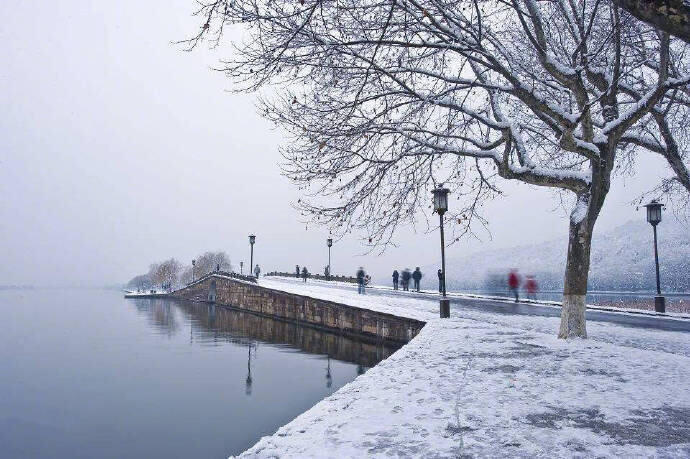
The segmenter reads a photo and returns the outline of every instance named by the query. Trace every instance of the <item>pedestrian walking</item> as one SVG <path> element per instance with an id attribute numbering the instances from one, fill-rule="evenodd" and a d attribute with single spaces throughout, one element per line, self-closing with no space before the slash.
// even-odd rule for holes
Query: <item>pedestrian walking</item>
<path id="1" fill-rule="evenodd" d="M 360 267 L 357 272 L 356 274 L 358 286 L 358 294 L 365 294 L 365 278 L 366 274 L 363 267 Z"/>
<path id="2" fill-rule="evenodd" d="M 405 268 L 402 273 L 402 283 L 403 291 L 409 291 L 409 285 L 411 278 L 411 273 L 409 269 Z"/>
<path id="3" fill-rule="evenodd" d="M 415 271 L 413 272 L 412 277 L 414 281 L 414 287 L 417 292 L 421 291 L 420 290 L 420 281 L 423 276 L 420 270 L 420 267 L 416 267 Z"/>
<path id="4" fill-rule="evenodd" d="M 299 278 L 300 276 L 300 266 L 298 265 L 296 265 L 296 278 Z"/>
<path id="5" fill-rule="evenodd" d="M 527 297 L 530 299 L 536 300 L 536 293 L 538 289 L 538 285 L 534 275 L 529 275 L 527 276 L 526 277 L 525 288 L 527 292 Z"/>
<path id="6" fill-rule="evenodd" d="M 515 303 L 519 302 L 519 295 L 518 291 L 520 284 L 520 280 L 516 269 L 512 269 L 509 274 L 508 279 L 508 284 L 509 288 L 515 296 Z"/>
<path id="7" fill-rule="evenodd" d="M 438 274 L 438 283 L 439 293 L 442 293 L 443 291 L 443 273 L 442 269 L 438 269 L 437 276 Z"/>
<path id="8" fill-rule="evenodd" d="M 260 275 L 261 270 L 258 264 L 257 263 L 254 269 L 255 277 L 258 279 Z"/>
<path id="9" fill-rule="evenodd" d="M 308 275 L 308 271 L 306 266 L 304 266 L 301 271 L 303 280 L 306 283 Z"/>
<path id="10" fill-rule="evenodd" d="M 396 270 L 394 270 L 392 276 L 393 282 L 393 286 L 394 290 L 398 290 L 399 274 L 400 273 Z"/>

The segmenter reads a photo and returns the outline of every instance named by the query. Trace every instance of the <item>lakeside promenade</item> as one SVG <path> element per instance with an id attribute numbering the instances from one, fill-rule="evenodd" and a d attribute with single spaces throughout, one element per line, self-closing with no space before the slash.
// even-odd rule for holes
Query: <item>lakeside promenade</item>
<path id="1" fill-rule="evenodd" d="M 419 334 L 396 353 L 246 451 L 241 457 L 324 457 L 354 457 L 389 456 L 418 457 L 499 456 L 506 457 L 638 456 L 687 457 L 690 451 L 690 336 L 687 332 L 632 327 L 610 322 L 588 321 L 589 340 L 557 340 L 558 317 L 504 314 L 476 308 L 453 308 L 451 319 L 438 319 L 438 305 L 428 299 L 396 295 L 357 295 L 355 288 L 348 289 L 313 281 L 306 284 L 285 278 L 261 278 L 259 286 L 341 303 L 427 322 Z"/>

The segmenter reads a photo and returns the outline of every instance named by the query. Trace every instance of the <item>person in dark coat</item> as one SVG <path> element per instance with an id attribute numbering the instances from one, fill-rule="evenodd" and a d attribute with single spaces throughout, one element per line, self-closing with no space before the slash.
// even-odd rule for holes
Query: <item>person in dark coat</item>
<path id="1" fill-rule="evenodd" d="M 296 278 L 299 278 L 300 276 L 300 269 L 299 265 L 296 265 Z"/>
<path id="2" fill-rule="evenodd" d="M 402 275 L 402 286 L 404 291 L 409 291 L 409 285 L 411 277 L 411 275 L 410 270 L 406 268 L 406 269 L 403 270 Z"/>
<path id="3" fill-rule="evenodd" d="M 412 273 L 412 277 L 414 281 L 414 287 L 417 292 L 421 291 L 420 290 L 420 281 L 422 277 L 422 274 L 420 270 L 420 267 L 416 267 L 415 271 Z"/>
<path id="4" fill-rule="evenodd" d="M 394 270 L 392 276 L 393 282 L 393 286 L 394 290 L 398 290 L 399 274 L 397 270 Z"/>
<path id="5" fill-rule="evenodd" d="M 360 267 L 357 272 L 356 274 L 358 286 L 358 293 L 361 294 L 365 294 L 365 278 L 366 274 L 363 267 Z"/>
<path id="6" fill-rule="evenodd" d="M 443 291 L 443 273 L 442 269 L 438 269 L 438 275 L 439 289 L 439 293 L 442 293 Z"/>
<path id="7" fill-rule="evenodd" d="M 303 280 L 305 283 L 307 280 L 308 274 L 309 276 L 308 269 L 305 267 L 307 266 L 304 266 L 301 271 Z"/>

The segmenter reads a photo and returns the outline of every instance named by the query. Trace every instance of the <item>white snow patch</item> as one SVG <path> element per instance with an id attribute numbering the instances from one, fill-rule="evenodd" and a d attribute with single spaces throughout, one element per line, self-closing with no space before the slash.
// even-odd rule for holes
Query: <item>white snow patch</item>
<path id="1" fill-rule="evenodd" d="M 690 358 L 585 340 L 563 341 L 554 336 L 462 318 L 431 320 L 413 341 L 381 363 L 252 447 L 241 457 L 458 457 L 463 455 L 485 457 L 571 457 L 578 454 L 585 457 L 685 456 L 690 450 L 690 445 L 645 445 L 633 426 L 656 422 L 653 418 L 670 406 L 682 410 L 690 408 L 690 392 L 683 389 L 690 375 Z"/>
<path id="2" fill-rule="evenodd" d="M 687 333 L 632 328 L 601 322 L 588 323 L 589 340 L 557 340 L 558 318 L 509 315 L 453 307 L 451 319 L 438 319 L 437 301 L 395 295 L 359 296 L 354 288 L 344 289 L 280 278 L 261 279 L 259 283 L 264 286 L 428 321 L 419 335 L 392 356 L 255 445 L 241 456 L 246 457 L 359 457 L 410 456 L 457 457 L 463 455 L 486 457 L 563 457 L 582 456 L 629 457 L 648 456 L 687 457 L 690 452 L 690 436 L 682 418 L 690 411 L 690 391 L 686 390 L 690 374 L 690 341 Z M 670 424 L 657 424 L 666 416 Z M 640 434 L 652 430 L 654 435 Z"/>
<path id="3" fill-rule="evenodd" d="M 571 214 L 570 219 L 573 224 L 578 224 L 583 221 L 587 214 L 589 203 L 589 195 L 583 194 L 578 197 L 577 202 Z"/>

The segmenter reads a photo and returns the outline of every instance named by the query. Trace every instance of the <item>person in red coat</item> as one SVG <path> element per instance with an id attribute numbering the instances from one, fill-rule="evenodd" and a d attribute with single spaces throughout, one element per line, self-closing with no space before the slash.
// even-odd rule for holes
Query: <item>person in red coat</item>
<path id="1" fill-rule="evenodd" d="M 538 289 L 538 285 L 536 280 L 534 276 L 532 275 L 528 275 L 526 279 L 525 286 L 525 287 L 527 291 L 527 297 L 536 300 L 536 293 Z"/>
<path id="2" fill-rule="evenodd" d="M 515 297 L 515 302 L 519 302 L 519 296 L 518 291 L 520 284 L 520 279 L 517 273 L 517 269 L 512 269 L 509 274 L 508 279 L 508 284 L 509 288 Z"/>

